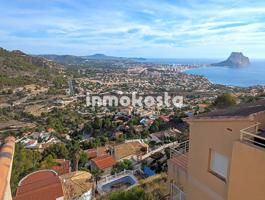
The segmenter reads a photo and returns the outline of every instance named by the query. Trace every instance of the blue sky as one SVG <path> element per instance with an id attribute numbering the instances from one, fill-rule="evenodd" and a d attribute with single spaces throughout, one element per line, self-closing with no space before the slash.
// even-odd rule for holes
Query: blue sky
<path id="1" fill-rule="evenodd" d="M 227 57 L 231 51 L 240 51 L 252 58 L 265 58 L 265 0 L 252 1 L 246 0 L 44 0 L 1 0 L 0 9 L 0 46 L 9 49 L 19 49 L 31 54 L 62 54 L 85 55 L 100 53 L 117 56 L 134 56 L 156 58 L 218 58 Z"/>

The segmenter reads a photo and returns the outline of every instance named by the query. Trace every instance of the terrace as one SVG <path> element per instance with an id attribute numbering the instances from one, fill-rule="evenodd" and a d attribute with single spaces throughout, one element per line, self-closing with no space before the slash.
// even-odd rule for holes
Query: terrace
<path id="1" fill-rule="evenodd" d="M 125 170 L 117 174 L 104 177 L 103 179 L 98 182 L 97 187 L 98 192 L 101 194 L 107 193 L 114 190 L 125 189 L 129 189 L 137 185 L 138 184 L 138 180 L 137 179 L 134 175 L 134 171 L 129 170 Z"/>
<path id="2" fill-rule="evenodd" d="M 257 123 L 241 130 L 240 133 L 240 141 L 257 146 L 262 147 L 260 148 L 265 148 L 265 130 L 259 128 L 260 123 Z"/>
<path id="3" fill-rule="evenodd" d="M 62 183 L 62 187 L 64 192 L 64 198 L 65 200 L 76 199 L 84 199 L 91 200 L 93 195 L 94 183 L 92 180 L 92 176 L 89 172 L 83 171 L 74 171 L 76 172 L 71 172 L 63 175 L 61 176 L 60 177 Z"/>

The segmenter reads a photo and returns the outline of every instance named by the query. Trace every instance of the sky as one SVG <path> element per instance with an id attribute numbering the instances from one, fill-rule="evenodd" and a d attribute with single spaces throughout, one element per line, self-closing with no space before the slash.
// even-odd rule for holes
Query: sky
<path id="1" fill-rule="evenodd" d="M 158 58 L 225 58 L 233 51 L 240 51 L 251 58 L 265 58 L 265 0 L 247 0 L 0 0 L 0 46 L 10 50 L 18 49 L 31 54 L 57 54 L 88 55 L 99 53 L 115 56 Z"/>

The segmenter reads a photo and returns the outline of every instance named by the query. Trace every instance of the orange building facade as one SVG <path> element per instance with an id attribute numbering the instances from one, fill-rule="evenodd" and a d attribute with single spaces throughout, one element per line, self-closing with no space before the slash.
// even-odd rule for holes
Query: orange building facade
<path id="1" fill-rule="evenodd" d="M 187 121 L 190 125 L 190 139 L 171 150 L 171 159 L 168 160 L 168 184 L 170 191 L 170 198 L 176 200 L 264 200 L 265 198 L 265 105 L 265 101 L 261 101 L 254 104 L 248 104 L 241 106 L 237 106 L 227 110 L 214 111 L 210 113 L 195 117 L 188 118 Z"/>
<path id="2" fill-rule="evenodd" d="M 12 200 L 12 198 L 10 186 L 10 181 L 12 169 L 13 157 L 15 149 L 15 138 L 13 137 L 7 137 L 4 142 L 5 143 L 1 146 L 0 153 L 0 199 L 8 200 Z"/>

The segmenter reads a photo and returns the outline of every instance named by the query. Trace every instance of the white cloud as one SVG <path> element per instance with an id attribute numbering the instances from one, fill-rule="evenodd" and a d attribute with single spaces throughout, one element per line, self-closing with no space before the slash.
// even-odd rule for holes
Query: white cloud
<path id="1" fill-rule="evenodd" d="M 112 3 L 103 0 L 100 5 L 97 1 L 73 1 L 69 0 L 65 1 L 59 0 L 51 2 L 47 1 L 42 5 L 42 1 L 31 1 L 26 4 L 29 5 L 22 8 L 18 5 L 10 4 L 3 5 L 3 10 L 0 14 L 0 30 L 1 42 L 5 47 L 23 49 L 32 53 L 39 51 L 38 53 L 48 53 L 58 51 L 57 53 L 80 54 L 86 53 L 105 52 L 109 54 L 125 53 L 129 56 L 167 57 L 173 53 L 174 49 L 178 52 L 182 49 L 183 54 L 177 54 L 181 57 L 185 57 L 185 52 L 193 52 L 201 47 L 204 50 L 193 56 L 207 57 L 207 55 L 220 54 L 220 50 L 211 51 L 211 49 L 216 48 L 223 49 L 222 54 L 226 54 L 226 48 L 229 44 L 231 48 L 251 49 L 253 53 L 255 48 L 259 49 L 258 56 L 261 49 L 265 50 L 264 40 L 265 22 L 265 4 L 257 4 L 234 0 L 229 3 L 223 0 L 215 1 L 209 1 L 202 4 L 198 1 L 194 0 L 187 1 L 185 5 L 156 0 L 140 1 L 116 1 Z M 161 50 L 160 54 L 157 53 Z"/>

